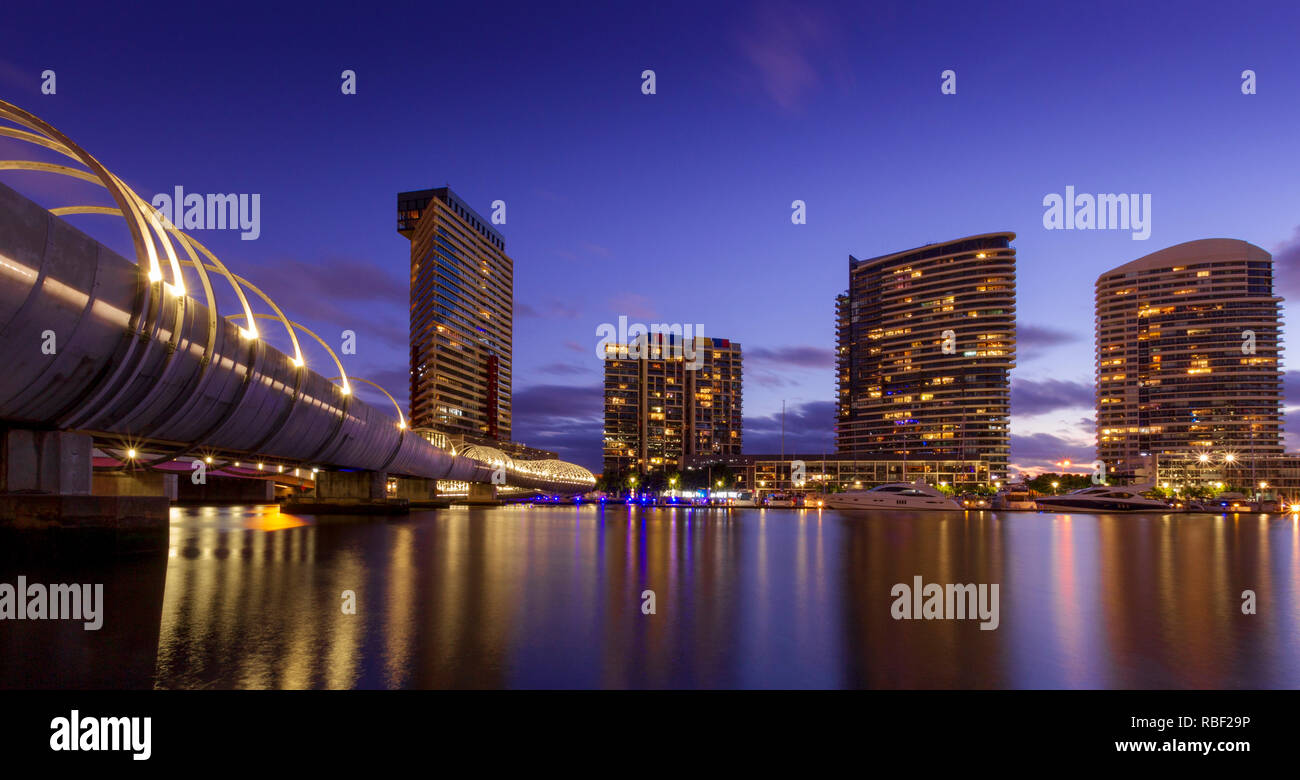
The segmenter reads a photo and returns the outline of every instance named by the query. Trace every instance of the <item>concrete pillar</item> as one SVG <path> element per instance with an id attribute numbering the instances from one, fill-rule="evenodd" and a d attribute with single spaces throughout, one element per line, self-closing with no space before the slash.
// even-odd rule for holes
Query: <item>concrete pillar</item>
<path id="1" fill-rule="evenodd" d="M 487 483 L 469 483 L 468 499 L 469 503 L 493 503 L 497 501 L 497 494 L 495 485 Z"/>
<path id="2" fill-rule="evenodd" d="M 92 491 L 92 464 L 93 442 L 89 435 L 67 432 L 12 429 L 4 432 L 3 440 L 0 444 L 0 493 L 17 493 L 59 495 L 90 495 Z"/>
<path id="3" fill-rule="evenodd" d="M 178 474 L 146 470 L 123 472 L 100 472 L 93 475 L 93 495 L 101 496 L 165 497 L 171 500 L 176 500 L 178 495 Z"/>
<path id="4" fill-rule="evenodd" d="M 338 472 L 322 471 L 316 474 L 316 499 L 321 500 L 352 499 L 387 500 L 387 474 L 383 472 L 364 471 Z"/>
<path id="5" fill-rule="evenodd" d="M 413 502 L 433 501 L 437 498 L 436 480 L 432 479 L 413 477 L 396 477 L 396 490 L 392 497 L 402 499 L 407 499 Z"/>
<path id="6" fill-rule="evenodd" d="M 77 433 L 12 429 L 0 434 L 0 549 L 17 550 L 30 560 L 46 560 L 66 556 L 105 555 L 166 552 L 169 535 L 169 506 L 177 491 L 177 475 L 150 471 L 94 474 L 93 469 L 93 442 L 90 436 Z"/>

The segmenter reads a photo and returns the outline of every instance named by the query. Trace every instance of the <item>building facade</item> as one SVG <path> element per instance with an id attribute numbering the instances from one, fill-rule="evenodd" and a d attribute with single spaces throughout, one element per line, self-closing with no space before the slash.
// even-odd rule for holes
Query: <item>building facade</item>
<path id="1" fill-rule="evenodd" d="M 837 298 L 837 386 L 836 449 L 840 458 L 883 460 L 981 461 L 990 465 L 990 479 L 1005 481 L 1009 454 L 1010 372 L 1015 360 L 1015 234 L 1007 232 L 973 236 L 864 260 L 850 256 L 849 290 Z"/>
<path id="2" fill-rule="evenodd" d="M 606 475 L 679 470 L 685 457 L 700 454 L 725 456 L 741 454 L 743 437 L 743 357 L 740 343 L 725 339 L 697 337 L 683 350 L 680 339 L 643 340 L 633 344 L 606 343 L 604 357 L 604 468 Z"/>
<path id="3" fill-rule="evenodd" d="M 1096 282 L 1096 328 L 1097 450 L 1109 473 L 1122 480 L 1148 480 L 1180 468 L 1192 474 L 1210 468 L 1241 485 L 1272 470 L 1266 462 L 1281 455 L 1282 388 L 1279 297 L 1273 294 L 1272 256 L 1258 247 L 1240 240 L 1211 239 L 1188 242 L 1159 251 L 1102 274 Z"/>
<path id="4" fill-rule="evenodd" d="M 493 440 L 511 438 L 513 260 L 506 254 L 502 235 L 447 187 L 398 194 L 398 232 L 410 239 L 410 425 Z"/>
<path id="5" fill-rule="evenodd" d="M 754 491 L 760 498 L 776 493 L 812 494 L 871 488 L 882 484 L 923 480 L 929 485 L 950 488 L 958 495 L 991 489 L 1000 479 L 992 472 L 992 464 L 986 460 L 968 460 L 916 459 L 910 460 L 858 459 L 818 454 L 748 454 L 730 457 L 691 456 L 684 461 L 686 469 L 702 469 L 725 467 L 734 476 L 729 488 Z"/>

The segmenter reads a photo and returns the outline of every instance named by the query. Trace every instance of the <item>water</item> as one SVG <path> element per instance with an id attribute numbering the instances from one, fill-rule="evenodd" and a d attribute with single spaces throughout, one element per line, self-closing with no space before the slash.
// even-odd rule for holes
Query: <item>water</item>
<path id="1" fill-rule="evenodd" d="M 583 506 L 468 508 L 423 512 L 399 519 L 317 520 L 280 514 L 274 507 L 174 509 L 168 556 L 75 567 L 8 566 L 1 581 L 106 582 L 105 628 L 91 633 L 69 623 L 9 621 L 0 637 L 0 686 L 225 688 L 1300 688 L 1300 523 L 1288 516 L 1107 516 L 986 512 L 963 515 L 742 509 L 722 510 Z M 920 575 L 925 583 L 999 584 L 999 626 L 981 631 L 978 620 L 894 620 L 891 589 Z M 1255 590 L 1257 615 L 1242 614 L 1242 591 Z M 654 590 L 656 614 L 642 614 L 643 590 Z M 343 614 L 343 591 L 355 593 L 356 615 Z"/>

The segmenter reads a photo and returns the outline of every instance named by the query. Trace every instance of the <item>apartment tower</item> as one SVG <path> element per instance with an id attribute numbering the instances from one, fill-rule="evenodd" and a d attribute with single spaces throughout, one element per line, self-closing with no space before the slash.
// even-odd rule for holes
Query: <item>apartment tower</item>
<path id="1" fill-rule="evenodd" d="M 511 431 L 511 389 L 513 294 L 513 261 L 505 252 L 503 236 L 447 187 L 398 194 L 398 232 L 410 239 L 410 424 L 415 428 L 428 428 L 480 438 L 510 440 Z"/>
<path id="2" fill-rule="evenodd" d="M 849 290 L 837 298 L 837 400 L 836 445 L 839 457 L 898 460 L 977 460 L 986 462 L 990 480 L 1006 478 L 1009 452 L 1009 374 L 1015 360 L 1015 234 L 1008 232 L 978 235 L 867 259 L 849 258 Z"/>
<path id="3" fill-rule="evenodd" d="M 604 375 L 604 469 L 606 474 L 638 473 L 679 470 L 684 457 L 698 455 L 739 456 L 742 448 L 742 351 L 739 343 L 725 339 L 697 337 L 683 349 L 680 335 L 674 339 L 646 339 L 636 344 L 605 344 Z"/>
<path id="4" fill-rule="evenodd" d="M 1280 335 L 1280 298 L 1274 295 L 1271 255 L 1255 245 L 1232 239 L 1204 239 L 1163 249 L 1102 274 L 1096 282 L 1096 326 L 1097 450 L 1109 473 L 1123 479 L 1147 480 L 1184 461 L 1194 467 L 1226 464 L 1243 470 L 1281 454 L 1281 409 L 1283 402 Z"/>

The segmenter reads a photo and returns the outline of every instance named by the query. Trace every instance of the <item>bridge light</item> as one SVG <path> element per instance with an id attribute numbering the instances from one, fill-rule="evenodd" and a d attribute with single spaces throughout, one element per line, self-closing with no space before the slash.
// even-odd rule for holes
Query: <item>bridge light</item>
<path id="1" fill-rule="evenodd" d="M 304 361 L 300 357 L 296 357 L 292 359 L 292 364 L 296 367 L 301 369 L 304 365 Z"/>
<path id="2" fill-rule="evenodd" d="M 263 470 L 264 466 L 264 464 L 259 462 L 257 465 L 257 469 L 259 470 Z"/>
<path id="3" fill-rule="evenodd" d="M 128 459 L 132 460 L 136 459 L 137 453 L 135 449 L 131 448 L 132 449 L 128 449 L 127 454 Z"/>
<path id="4" fill-rule="evenodd" d="M 284 466 L 279 464 L 278 469 L 278 473 L 283 473 L 284 471 Z"/>
<path id="5" fill-rule="evenodd" d="M 319 472 L 319 469 L 314 467 L 312 469 L 312 474 L 315 474 Z"/>
<path id="6" fill-rule="evenodd" d="M 205 458 L 205 462 L 208 464 L 212 464 L 213 462 L 213 457 L 209 456 Z"/>

